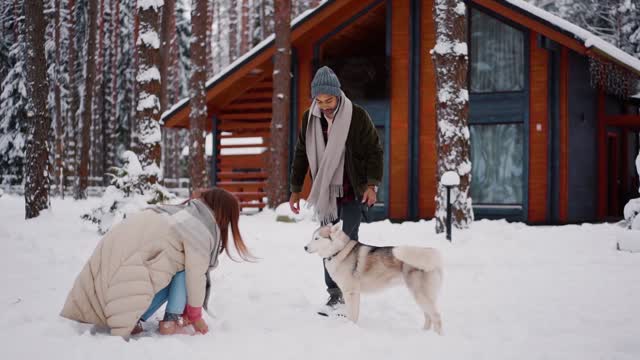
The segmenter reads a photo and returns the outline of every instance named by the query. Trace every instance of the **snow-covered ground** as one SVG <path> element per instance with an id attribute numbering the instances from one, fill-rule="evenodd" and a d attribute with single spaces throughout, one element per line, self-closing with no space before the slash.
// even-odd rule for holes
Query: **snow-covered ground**
<path id="1" fill-rule="evenodd" d="M 616 235 L 623 230 L 613 225 L 595 225 L 552 227 L 530 227 L 498 221 L 479 221 L 466 233 L 454 232 L 454 245 L 435 238 L 433 222 L 394 224 L 384 222 L 361 225 L 361 241 L 373 244 L 434 244 L 442 249 L 446 264 L 444 283 L 440 304 L 445 334 L 441 337 L 421 330 L 423 318 L 406 289 L 401 287 L 362 297 L 361 322 L 355 326 L 345 320 L 324 318 L 315 314 L 316 307 L 325 299 L 321 259 L 302 250 L 315 226 L 312 222 L 275 223 L 275 213 L 268 211 L 241 218 L 241 225 L 246 242 L 261 260 L 257 263 L 233 263 L 223 256 L 220 267 L 215 272 L 211 306 L 216 318 L 207 318 L 211 331 L 207 335 L 162 337 L 154 333 L 128 342 L 58 316 L 70 286 L 99 239 L 94 226 L 83 222 L 78 216 L 98 201 L 54 200 L 52 210 L 33 220 L 25 221 L 22 198 L 5 194 L 0 203 L 0 359 L 245 359 L 581 359 L 640 359 L 640 254 L 616 251 Z"/>

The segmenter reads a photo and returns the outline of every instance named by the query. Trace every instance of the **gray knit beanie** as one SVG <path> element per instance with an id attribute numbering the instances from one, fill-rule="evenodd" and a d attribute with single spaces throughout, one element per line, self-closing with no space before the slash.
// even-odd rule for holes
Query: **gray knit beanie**
<path id="1" fill-rule="evenodd" d="M 318 69 L 311 84 L 311 93 L 312 99 L 319 95 L 324 94 L 337 96 L 341 96 L 341 85 L 339 80 L 335 73 L 327 66 L 323 66 L 322 68 Z"/>

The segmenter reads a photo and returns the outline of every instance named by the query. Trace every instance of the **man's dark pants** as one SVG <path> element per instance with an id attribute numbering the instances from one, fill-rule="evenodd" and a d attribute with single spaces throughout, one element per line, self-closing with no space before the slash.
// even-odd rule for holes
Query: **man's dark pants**
<path id="1" fill-rule="evenodd" d="M 348 235 L 350 239 L 358 241 L 358 234 L 362 216 L 367 214 L 368 207 L 357 200 L 350 200 L 343 202 L 339 202 L 337 206 L 338 208 L 338 218 L 332 223 L 336 224 L 341 220 L 343 221 L 342 230 Z M 325 265 L 324 269 L 325 281 L 327 287 L 327 291 L 331 294 L 337 292 L 338 286 L 331 277 L 327 271 Z M 324 259 L 323 264 L 324 266 Z"/>

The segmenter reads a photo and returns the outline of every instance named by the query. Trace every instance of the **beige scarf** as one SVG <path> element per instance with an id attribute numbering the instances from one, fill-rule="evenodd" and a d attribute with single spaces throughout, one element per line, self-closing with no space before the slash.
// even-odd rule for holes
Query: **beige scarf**
<path id="1" fill-rule="evenodd" d="M 336 198 L 343 197 L 343 185 L 345 154 L 345 145 L 351 122 L 353 107 L 352 103 L 342 91 L 339 102 L 328 137 L 326 145 L 324 139 L 320 120 L 321 112 L 314 99 L 310 109 L 306 132 L 306 152 L 313 181 L 310 193 L 307 202 L 309 206 L 313 206 L 318 219 L 322 223 L 327 223 L 338 218 Z"/>

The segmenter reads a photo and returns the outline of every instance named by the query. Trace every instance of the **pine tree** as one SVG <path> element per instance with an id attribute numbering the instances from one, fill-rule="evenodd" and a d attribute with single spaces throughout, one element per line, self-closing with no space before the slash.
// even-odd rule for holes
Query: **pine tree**
<path id="1" fill-rule="evenodd" d="M 49 181 L 48 168 L 49 152 L 48 137 L 51 120 L 47 109 L 48 87 L 45 51 L 45 33 L 46 25 L 43 2 L 38 1 L 26 1 L 25 6 L 25 25 L 26 43 L 29 49 L 26 60 L 27 70 L 27 94 L 29 100 L 27 104 L 27 116 L 28 132 L 26 144 L 25 183 L 25 210 L 27 219 L 39 216 L 40 212 L 49 207 Z"/>
<path id="2" fill-rule="evenodd" d="M 134 148 L 140 159 L 142 165 L 146 172 L 155 173 L 155 177 L 151 176 L 149 180 L 153 183 L 160 179 L 162 174 L 160 169 L 161 153 L 160 143 L 162 138 L 160 123 L 161 110 L 160 105 L 161 80 L 159 67 L 160 59 L 160 35 L 161 13 L 164 6 L 164 0 L 155 0 L 153 1 L 138 2 L 139 20 L 139 36 L 137 40 L 138 65 L 136 78 L 137 86 L 136 124 L 134 135 Z"/>
<path id="3" fill-rule="evenodd" d="M 132 142 L 133 121 L 136 101 L 135 86 L 136 69 L 135 68 L 137 53 L 135 47 L 135 8 L 136 0 L 119 0 L 120 12 L 118 28 L 117 65 L 117 89 L 116 94 L 118 106 L 116 108 L 116 123 L 117 145 L 116 154 L 120 154 L 124 151 L 131 148 Z"/>
<path id="4" fill-rule="evenodd" d="M 97 24 L 98 9 L 96 1 L 88 1 L 87 10 L 87 14 L 86 31 L 85 35 L 86 39 L 86 61 L 85 66 L 86 70 L 85 75 L 84 92 L 81 115 L 79 163 L 77 178 L 74 196 L 75 199 L 86 199 L 88 186 L 91 137 L 94 89 L 96 73 L 96 46 Z"/>
<path id="5" fill-rule="evenodd" d="M 68 61 L 66 69 L 67 77 L 66 85 L 69 91 L 68 98 L 69 104 L 66 111 L 65 152 L 65 179 L 74 178 L 74 191 L 77 186 L 78 176 L 78 145 L 79 135 L 78 126 L 80 99 L 80 82 L 78 82 L 80 63 L 78 55 L 81 51 L 77 28 L 81 23 L 79 14 L 83 13 L 82 7 L 78 5 L 77 0 L 69 0 L 69 11 L 63 19 L 63 26 L 67 31 L 66 44 L 68 56 Z"/>
<path id="6" fill-rule="evenodd" d="M 467 87 L 468 54 L 466 41 L 467 37 L 466 6 L 463 0 L 435 0 L 434 5 L 434 16 L 436 27 L 436 44 L 431 53 L 435 64 L 438 95 L 436 107 L 437 123 L 437 133 L 438 169 L 437 173 L 438 185 L 436 200 L 436 232 L 440 233 L 445 230 L 446 211 L 446 189 L 440 181 L 444 173 L 450 171 L 456 172 L 460 178 L 460 184 L 452 196 L 452 223 L 459 228 L 468 228 L 473 220 L 473 214 L 471 200 L 469 196 L 471 180 L 470 143 L 470 134 L 468 126 L 468 111 L 469 97 Z"/>
<path id="7" fill-rule="evenodd" d="M 236 58 L 240 56 L 240 47 L 239 34 L 238 27 L 240 22 L 238 15 L 238 0 L 229 0 L 229 8 L 228 12 L 229 24 L 229 36 L 228 45 L 230 62 L 233 62 Z"/>
<path id="8" fill-rule="evenodd" d="M 62 197 L 64 196 L 64 143 L 66 127 L 63 120 L 63 112 L 62 108 L 63 102 L 62 96 L 63 86 L 61 77 L 62 75 L 62 60 L 61 56 L 62 46 L 62 9 L 63 0 L 54 0 L 55 4 L 54 15 L 54 45 L 55 50 L 54 59 L 54 67 L 49 75 L 53 88 L 54 100 L 55 142 L 54 155 L 55 153 L 54 165 L 55 163 L 53 178 L 56 186 L 57 194 Z"/>
<path id="9" fill-rule="evenodd" d="M 3 81 L 0 96 L 0 183 L 15 185 L 20 185 L 23 181 L 23 167 L 25 160 L 24 148 L 27 130 L 26 108 L 27 102 L 26 66 L 25 61 L 26 47 L 24 33 L 24 26 L 23 3 L 17 1 L 11 6 L 4 7 L 3 22 L 6 36 L 3 40 L 5 47 L 10 44 L 9 52 L 6 60 L 9 70 Z"/>
<path id="10" fill-rule="evenodd" d="M 119 16 L 119 0 L 110 0 L 105 10 L 105 32 L 106 36 L 104 40 L 105 48 L 104 65 L 104 78 L 102 90 L 102 100 L 104 103 L 103 122 L 102 129 L 103 147 L 102 168 L 104 172 L 102 175 L 104 184 L 108 184 L 108 179 L 106 175 L 106 171 L 116 165 L 116 147 L 117 109 L 119 105 L 117 101 L 117 87 L 119 74 L 117 66 L 118 62 Z"/>
<path id="11" fill-rule="evenodd" d="M 275 49 L 273 79 L 274 87 L 272 103 L 273 103 L 273 111 L 271 125 L 271 150 L 269 162 L 269 175 L 267 183 L 267 195 L 270 208 L 275 208 L 288 199 L 288 161 L 290 128 L 289 123 L 290 89 L 291 78 L 290 74 L 291 54 L 290 29 L 291 15 L 291 0 L 275 0 Z"/>
<path id="12" fill-rule="evenodd" d="M 191 186 L 193 190 L 204 188 L 208 186 L 208 178 L 205 161 L 205 132 L 207 117 L 206 97 L 205 88 L 207 69 L 206 48 L 207 30 L 207 23 L 204 15 L 207 13 L 207 0 L 195 0 L 195 6 L 192 10 L 191 14 L 192 28 L 192 38 L 190 50 L 192 71 L 190 85 L 190 142 L 189 155 L 190 159 L 189 164 L 190 170 Z"/>
<path id="13" fill-rule="evenodd" d="M 96 50 L 97 52 L 95 60 L 95 76 L 93 89 L 92 106 L 92 121 L 90 151 L 90 174 L 91 178 L 96 178 L 103 177 L 105 170 L 103 167 L 104 163 L 104 146 L 103 131 L 105 102 L 104 91 L 103 87 L 104 83 L 105 55 L 105 23 L 106 25 L 105 11 L 107 7 L 105 2 L 109 0 L 96 0 L 98 7 Z"/>

